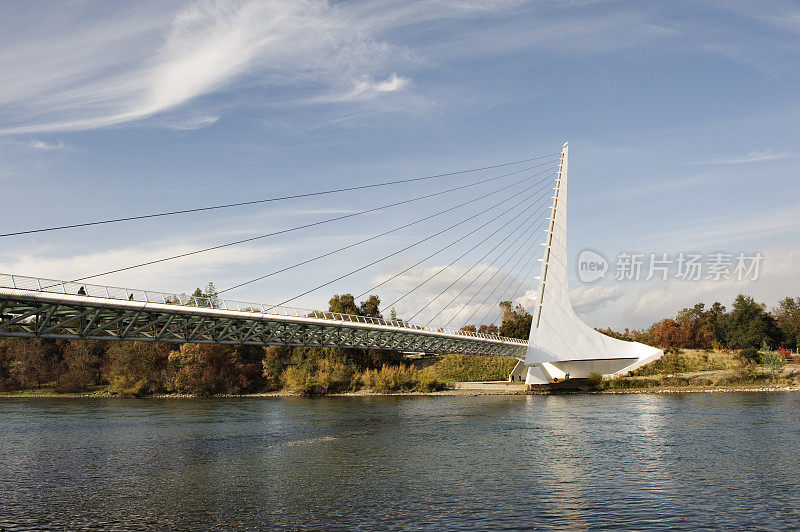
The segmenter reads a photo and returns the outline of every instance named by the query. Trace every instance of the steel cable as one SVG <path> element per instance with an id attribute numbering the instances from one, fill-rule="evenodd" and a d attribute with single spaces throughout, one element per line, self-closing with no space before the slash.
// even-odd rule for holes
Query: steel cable
<path id="1" fill-rule="evenodd" d="M 372 236 L 325 253 L 280 269 L 247 281 L 240 283 L 220 291 L 218 293 L 230 291 L 292 269 L 338 253 L 362 244 L 382 237 L 433 218 L 469 204 L 485 199 L 485 198 L 522 183 L 547 171 L 545 170 L 506 186 L 500 188 L 471 200 L 461 203 L 457 205 L 411 222 L 394 228 L 379 234 Z"/>
<path id="2" fill-rule="evenodd" d="M 141 263 L 135 265 L 123 267 L 74 279 L 70 282 L 76 282 L 151 265 L 228 247 L 262 239 L 341 220 L 385 209 L 418 201 L 497 180 L 510 175 L 514 175 L 550 163 L 550 161 L 488 179 L 479 181 L 445 190 L 381 206 L 323 220 L 248 238 L 222 244 Z"/>
<path id="3" fill-rule="evenodd" d="M 351 271 L 327 282 L 301 293 L 291 298 L 270 307 L 273 308 L 282 306 L 301 297 L 361 271 L 410 249 L 420 244 L 444 233 L 458 226 L 462 225 L 470 220 L 515 198 L 521 193 L 531 189 L 536 185 L 534 184 L 522 190 L 515 195 L 505 199 L 474 215 L 464 219 L 446 228 L 415 242 L 412 244 L 383 257 Z"/>
<path id="4" fill-rule="evenodd" d="M 487 170 L 514 165 L 555 156 L 559 153 L 554 153 L 517 161 L 478 168 L 457 171 L 415 178 L 405 179 L 322 191 L 255 200 L 188 209 L 171 211 L 88 222 L 34 229 L 0 234 L 0 238 L 52 231 L 69 229 L 115 223 L 206 211 L 296 199 L 367 189 L 386 186 L 420 181 Z"/>

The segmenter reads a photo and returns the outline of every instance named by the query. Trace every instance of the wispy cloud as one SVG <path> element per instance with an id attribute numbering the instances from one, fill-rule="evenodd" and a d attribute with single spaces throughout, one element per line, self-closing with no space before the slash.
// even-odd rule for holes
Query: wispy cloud
<path id="1" fill-rule="evenodd" d="M 206 127 L 208 127 L 214 124 L 219 120 L 220 116 L 204 115 L 200 115 L 196 116 L 192 116 L 185 119 L 166 122 L 166 127 L 175 130 L 183 131 L 200 129 Z"/>
<path id="2" fill-rule="evenodd" d="M 53 142 L 48 142 L 40 140 L 33 140 L 25 144 L 35 150 L 49 151 L 56 150 L 65 150 L 65 145 L 63 141 Z"/>
<path id="3" fill-rule="evenodd" d="M 570 298 L 573 308 L 577 313 L 592 312 L 596 311 L 604 305 L 616 300 L 622 296 L 624 292 L 622 285 L 617 285 L 608 287 L 600 285 L 590 286 L 583 285 L 570 291 Z"/>
<path id="4" fill-rule="evenodd" d="M 173 242 L 163 241 L 150 244 L 68 254 L 62 252 L 55 256 L 45 248 L 32 249 L 0 262 L 0 271 L 60 280 L 68 280 L 168 256 L 192 251 L 197 248 L 184 244 L 177 245 Z M 233 266 L 249 262 L 262 261 L 285 251 L 283 246 L 240 246 L 187 257 L 180 260 L 165 262 L 113 275 L 96 277 L 87 281 L 91 283 L 161 290 L 178 290 L 187 283 L 199 282 L 204 278 L 219 277 L 219 273 L 229 271 Z"/>
<path id="5" fill-rule="evenodd" d="M 372 112 L 379 101 L 388 109 L 431 108 L 424 96 L 411 97 L 411 68 L 437 68 L 440 63 L 480 55 L 505 54 L 534 49 L 556 54 L 606 53 L 675 38 L 681 30 L 659 22 L 645 11 L 586 13 L 582 2 L 552 8 L 515 0 L 491 2 L 448 0 L 396 3 L 381 1 L 340 3 L 318 0 L 229 2 L 225 0 L 209 0 L 187 4 L 159 1 L 131 4 L 87 3 L 66 13 L 62 10 L 48 16 L 12 5 L 4 8 L 3 19 L 16 21 L 0 34 L 0 60 L 0 135 L 95 129 L 137 121 L 192 104 L 195 121 L 153 123 L 175 129 L 194 129 L 211 125 L 218 114 L 207 112 L 213 96 L 237 87 L 236 101 L 280 102 L 284 105 L 332 104 L 367 106 Z M 408 34 L 416 36 L 413 50 L 408 43 Z M 447 30 L 449 37 L 441 40 L 441 29 Z M 481 24 L 462 23 L 469 18 Z M 397 106 L 395 100 L 403 100 L 406 106 Z"/>
<path id="6" fill-rule="evenodd" d="M 357 13 L 316 0 L 290 2 L 199 2 L 177 10 L 172 5 L 156 3 L 114 11 L 100 8 L 100 16 L 68 17 L 62 22 L 51 16 L 44 20 L 39 34 L 0 37 L 4 53 L 0 63 L 3 81 L 0 91 L 0 113 L 6 117 L 0 125 L 0 134 L 14 134 L 92 129 L 139 120 L 186 104 L 240 80 L 266 88 L 280 86 L 313 86 L 320 93 L 336 93 L 351 80 L 360 79 L 346 101 L 399 91 L 409 80 L 395 73 L 383 81 L 372 82 L 373 75 L 402 55 L 394 46 L 371 37 L 368 27 L 360 27 Z M 208 126 L 210 121 L 201 119 L 188 127 Z"/>
<path id="7" fill-rule="evenodd" d="M 750 163 L 770 161 L 792 158 L 794 155 L 789 152 L 774 152 L 770 150 L 754 150 L 743 156 L 737 156 L 725 158 L 721 158 L 708 161 L 702 161 L 694 164 L 719 165 L 744 164 Z"/>
<path id="8" fill-rule="evenodd" d="M 408 86 L 410 79 L 400 76 L 395 72 L 391 76 L 382 81 L 374 81 L 370 76 L 364 76 L 352 82 L 352 88 L 343 92 L 314 97 L 308 100 L 308 103 L 328 103 L 349 102 L 366 100 L 377 97 L 382 94 L 398 92 L 402 90 Z"/>

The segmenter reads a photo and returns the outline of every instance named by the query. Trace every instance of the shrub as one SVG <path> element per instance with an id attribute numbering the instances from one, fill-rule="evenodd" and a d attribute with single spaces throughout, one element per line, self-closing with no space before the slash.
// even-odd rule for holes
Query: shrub
<path id="1" fill-rule="evenodd" d="M 777 352 L 768 351 L 760 354 L 760 363 L 768 367 L 771 371 L 773 379 L 777 378 L 777 374 L 785 367 L 786 361 L 784 356 Z"/>
<path id="2" fill-rule="evenodd" d="M 787 362 L 791 362 L 793 359 L 792 354 L 790 350 L 785 348 L 786 347 L 779 347 L 777 351 Z"/>
<path id="3" fill-rule="evenodd" d="M 459 381 L 466 382 L 506 380 L 516 364 L 516 359 L 505 357 L 486 357 L 474 355 L 468 355 L 446 354 L 429 368 L 438 379 L 448 382 Z"/>
<path id="4" fill-rule="evenodd" d="M 285 361 L 288 357 L 286 348 L 275 346 L 270 346 L 265 351 L 262 361 L 262 368 L 263 386 L 266 391 L 276 390 L 280 388 L 282 383 L 282 375 L 286 367 Z"/>
<path id="5" fill-rule="evenodd" d="M 744 348 L 739 353 L 739 357 L 744 361 L 749 364 L 750 363 L 758 363 L 760 360 L 760 355 L 758 349 L 754 348 Z"/>
<path id="6" fill-rule="evenodd" d="M 660 383 L 660 379 L 653 379 L 617 377 L 603 382 L 602 385 L 603 389 L 622 389 L 657 387 Z"/>
<path id="7" fill-rule="evenodd" d="M 443 384 L 432 371 L 428 370 L 422 372 L 412 367 L 406 366 L 391 366 L 385 365 L 379 370 L 367 370 L 361 374 L 360 380 L 365 387 L 374 391 L 384 393 L 419 391 L 434 391 L 442 388 Z"/>
<path id="8" fill-rule="evenodd" d="M 432 371 L 429 370 L 425 370 L 420 372 L 419 380 L 417 384 L 417 390 L 424 392 L 431 392 L 440 390 L 444 388 L 444 383 L 436 377 Z"/>
<path id="9" fill-rule="evenodd" d="M 598 372 L 591 372 L 586 379 L 587 385 L 591 388 L 597 389 L 603 381 L 603 375 Z"/>
<path id="10" fill-rule="evenodd" d="M 283 372 L 281 380 L 284 387 L 290 391 L 303 394 L 311 394 L 314 390 L 314 384 L 312 381 L 311 375 L 307 370 L 294 366 L 288 366 Z"/>
<path id="11" fill-rule="evenodd" d="M 353 367 L 340 362 L 335 362 L 328 359 L 321 359 L 318 363 L 318 369 L 316 375 L 316 383 L 319 388 L 319 393 L 338 393 L 348 390 L 351 386 L 355 372 Z"/>

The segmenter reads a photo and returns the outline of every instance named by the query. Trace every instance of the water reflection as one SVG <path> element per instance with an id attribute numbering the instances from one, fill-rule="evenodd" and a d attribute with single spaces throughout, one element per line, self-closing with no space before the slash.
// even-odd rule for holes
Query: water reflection
<path id="1" fill-rule="evenodd" d="M 800 442 L 800 397 L 796 394 L 706 394 L 698 395 L 410 397 L 299 399 L 126 400 L 0 400 L 0 528 L 160 527 L 343 528 L 505 529 L 525 528 L 696 528 L 701 526 L 799 528 L 800 496 L 795 488 Z"/>

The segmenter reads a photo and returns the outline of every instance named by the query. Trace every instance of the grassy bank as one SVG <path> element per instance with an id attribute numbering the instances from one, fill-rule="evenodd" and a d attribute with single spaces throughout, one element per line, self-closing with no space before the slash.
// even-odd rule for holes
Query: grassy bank
<path id="1" fill-rule="evenodd" d="M 788 360 L 779 352 L 764 350 L 760 351 L 750 350 L 733 351 L 729 350 L 687 350 L 670 350 L 660 359 L 638 369 L 630 375 L 607 380 L 590 379 L 590 385 L 599 391 L 707 388 L 778 387 L 800 387 L 800 361 Z"/>
<path id="2" fill-rule="evenodd" d="M 473 382 L 506 380 L 516 364 L 518 360 L 505 357 L 490 357 L 471 355 L 463 355 L 449 354 L 438 358 L 438 360 L 428 368 L 435 377 L 445 382 Z"/>

